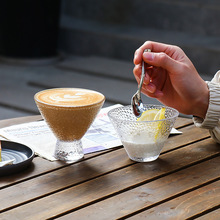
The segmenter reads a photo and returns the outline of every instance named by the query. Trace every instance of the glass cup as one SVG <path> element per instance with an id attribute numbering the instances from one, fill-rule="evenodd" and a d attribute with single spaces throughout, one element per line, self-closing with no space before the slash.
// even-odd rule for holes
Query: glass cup
<path id="1" fill-rule="evenodd" d="M 70 88 L 55 88 L 41 91 L 35 94 L 34 98 L 37 106 L 42 116 L 56 137 L 57 141 L 55 151 L 55 157 L 60 160 L 71 162 L 77 161 L 84 157 L 81 139 L 84 135 L 96 117 L 103 104 L 105 100 L 104 95 L 98 92 L 91 90 L 86 89 Z"/>
<path id="2" fill-rule="evenodd" d="M 130 159 L 139 162 L 148 162 L 156 160 L 159 156 L 164 144 L 168 137 L 177 117 L 178 117 L 179 112 L 172 108 L 160 105 L 144 105 L 146 110 L 155 109 L 161 109 L 163 106 L 165 109 L 165 119 L 152 121 L 137 121 L 137 117 L 133 113 L 132 106 L 125 106 L 116 108 L 109 111 L 108 115 L 119 136 L 124 147 Z"/>

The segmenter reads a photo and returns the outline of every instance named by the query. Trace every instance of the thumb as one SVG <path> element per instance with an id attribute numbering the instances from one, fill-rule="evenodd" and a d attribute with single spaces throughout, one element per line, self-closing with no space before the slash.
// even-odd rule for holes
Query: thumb
<path id="1" fill-rule="evenodd" d="M 153 66 L 160 67 L 167 70 L 171 72 L 175 71 L 179 69 L 179 63 L 175 60 L 170 57 L 165 53 L 162 53 L 144 52 L 143 57 L 144 61 L 148 64 L 152 65 Z"/>

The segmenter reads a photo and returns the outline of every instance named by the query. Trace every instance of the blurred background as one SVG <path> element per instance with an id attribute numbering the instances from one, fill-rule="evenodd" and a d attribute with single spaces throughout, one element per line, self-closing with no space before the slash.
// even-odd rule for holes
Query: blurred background
<path id="1" fill-rule="evenodd" d="M 181 47 L 192 61 L 204 80 L 210 80 L 220 67 L 220 2 L 216 0 L 207 1 L 203 0 L 111 0 L 106 1 L 98 0 L 4 0 L 0 4 L 0 119 L 39 114 L 33 99 L 35 93 L 43 89 L 57 87 L 81 87 L 101 91 L 106 97 L 105 106 L 121 103 L 125 105 L 130 103 L 131 96 L 137 90 L 137 84 L 133 76 L 133 55 L 135 50 L 147 40 L 157 41 L 177 45 Z M 155 100 L 143 96 L 144 103 L 159 103 Z"/>

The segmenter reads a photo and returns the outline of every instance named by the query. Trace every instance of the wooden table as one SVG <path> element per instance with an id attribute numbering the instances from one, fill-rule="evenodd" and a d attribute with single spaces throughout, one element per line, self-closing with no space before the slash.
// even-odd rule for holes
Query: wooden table
<path id="1" fill-rule="evenodd" d="M 156 161 L 149 163 L 137 163 L 129 160 L 122 146 L 109 150 L 85 155 L 84 160 L 71 164 L 64 164 L 60 162 L 50 162 L 39 157 L 35 157 L 30 167 L 26 170 L 17 174 L 0 178 L 0 219 L 59 219 L 130 219 L 188 219 L 220 219 L 220 145 L 214 142 L 211 138 L 207 130 L 196 128 L 192 123 L 191 119 L 178 118 L 175 127 L 184 133 L 182 134 L 169 137 L 160 156 Z M 30 117 L 3 121 L 0 122 L 0 127 L 6 126 L 12 124 L 35 120 L 37 117 Z"/>

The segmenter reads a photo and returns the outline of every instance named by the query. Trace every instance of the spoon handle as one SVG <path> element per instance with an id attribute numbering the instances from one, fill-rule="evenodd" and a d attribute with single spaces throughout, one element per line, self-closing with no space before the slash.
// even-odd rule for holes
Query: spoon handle
<path id="1" fill-rule="evenodd" d="M 143 83 L 146 71 L 145 73 L 144 59 L 143 61 L 142 59 L 142 71 L 140 83 L 138 89 L 139 87 L 139 98 L 140 96 L 141 90 Z M 149 49 L 145 49 L 144 52 L 151 52 L 151 50 Z"/>
<path id="2" fill-rule="evenodd" d="M 141 78 L 139 86 L 139 90 L 140 92 L 143 84 L 143 83 L 145 75 L 145 72 L 144 61 L 142 61 L 142 71 Z"/>

